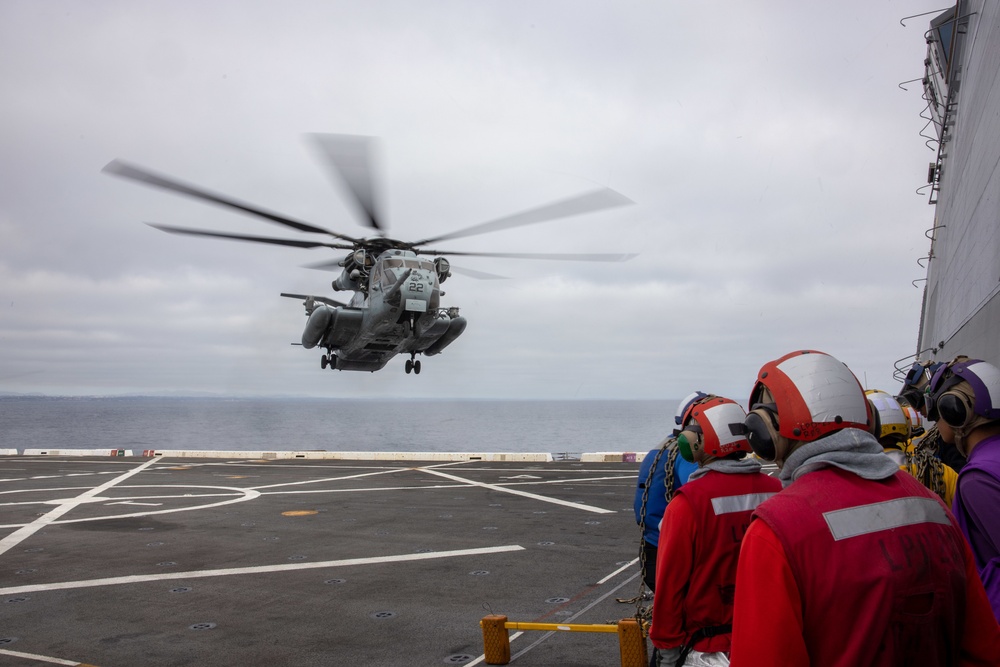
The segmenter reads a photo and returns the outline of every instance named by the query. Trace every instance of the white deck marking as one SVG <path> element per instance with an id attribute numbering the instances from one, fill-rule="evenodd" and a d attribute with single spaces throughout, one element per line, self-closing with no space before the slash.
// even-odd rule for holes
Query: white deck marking
<path id="1" fill-rule="evenodd" d="M 394 468 L 389 470 L 383 470 L 375 472 L 361 473 L 346 476 L 322 478 L 318 479 L 257 486 L 253 487 L 247 487 L 253 490 L 257 490 L 274 488 L 327 482 L 361 478 L 365 477 L 402 472 L 410 469 L 407 468 Z"/>
<path id="2" fill-rule="evenodd" d="M 479 482 L 471 480 L 428 468 L 418 468 L 422 471 L 471 485 L 530 498 L 595 513 L 604 514 L 617 513 L 614 511 L 579 503 L 571 502 L 510 488 L 503 486 Z"/>
<path id="3" fill-rule="evenodd" d="M 59 506 L 0 540 L 0 555 L 19 544 L 39 530 L 50 524 L 79 505 L 87 502 L 93 497 L 142 471 L 155 462 L 154 458 L 135 468 L 83 493 L 76 497 L 62 501 Z"/>
<path id="4" fill-rule="evenodd" d="M 77 581 L 10 587 L 0 589 L 0 595 L 72 589 L 181 579 L 185 580 L 198 578 L 280 572 L 362 565 L 404 562 L 519 551 L 525 549 L 519 545 L 506 545 L 502 546 L 445 551 L 347 559 L 309 563 L 302 563 L 256 566 L 235 568 L 140 575 L 134 575 Z"/>
<path id="5" fill-rule="evenodd" d="M 624 565 L 617 570 L 608 575 L 597 582 L 599 585 L 605 583 L 616 576 L 620 573 L 634 565 L 639 562 L 639 558 L 635 558 L 635 559 Z"/>
<path id="6" fill-rule="evenodd" d="M 106 506 L 117 505 L 125 505 L 148 506 L 162 506 L 164 503 L 151 503 L 137 502 L 129 500 L 125 500 L 123 501 L 113 502 L 109 503 L 105 503 Z"/>
<path id="7" fill-rule="evenodd" d="M 76 667 L 82 664 L 78 661 L 73 661 L 34 654 L 8 650 L 4 649 L 0 649 L 0 655 L 6 655 L 18 658 L 22 658 L 39 662 Z"/>
<path id="8" fill-rule="evenodd" d="M 217 502 L 159 510 L 152 510 L 122 514 L 106 515 L 77 519 L 52 520 L 48 523 L 57 524 L 78 523 L 137 517 L 208 509 L 253 500 L 260 497 L 260 493 L 253 490 L 236 487 L 185 485 L 149 485 L 141 487 L 118 487 L 122 488 L 198 488 L 219 489 L 233 492 L 228 494 L 194 494 L 186 493 L 182 495 L 164 496 L 138 496 L 133 499 L 147 500 L 153 498 L 165 498 L 183 500 L 200 498 L 225 497 L 230 499 Z M 103 498 L 102 501 L 113 500 L 125 500 L 129 498 Z M 85 502 L 95 502 L 93 497 Z M 9 524 L 0 528 L 14 527 Z"/>

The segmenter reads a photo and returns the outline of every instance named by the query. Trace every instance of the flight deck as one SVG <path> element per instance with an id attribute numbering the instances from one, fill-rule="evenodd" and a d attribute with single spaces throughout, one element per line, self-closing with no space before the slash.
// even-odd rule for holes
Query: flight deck
<path id="1" fill-rule="evenodd" d="M 0 665 L 94 665 L 98 667 L 295 665 L 485 665 L 481 618 L 490 614 L 506 615 L 512 621 L 569 624 L 604 624 L 635 615 L 635 605 L 615 602 L 639 593 L 639 533 L 632 510 L 637 464 L 619 454 L 616 461 L 495 461 L 476 458 L 453 461 L 340 460 L 321 458 L 217 458 L 169 456 L 71 456 L 51 452 L 0 457 Z M 609 666 L 621 663 L 615 634 L 511 631 L 511 665 Z"/>

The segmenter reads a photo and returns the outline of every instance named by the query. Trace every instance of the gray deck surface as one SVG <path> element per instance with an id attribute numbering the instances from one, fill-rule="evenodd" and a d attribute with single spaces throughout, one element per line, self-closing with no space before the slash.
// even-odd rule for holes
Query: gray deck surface
<path id="1" fill-rule="evenodd" d="M 89 664 L 101 667 L 166 666 L 463 665 L 484 664 L 480 619 L 491 611 L 518 622 L 603 623 L 634 615 L 634 606 L 614 601 L 638 593 L 638 532 L 631 509 L 637 463 L 500 463 L 490 462 L 430 463 L 303 460 L 172 459 L 0 456 L 0 665 Z M 529 631 L 512 639 L 513 665 L 619 665 L 617 635 Z"/>

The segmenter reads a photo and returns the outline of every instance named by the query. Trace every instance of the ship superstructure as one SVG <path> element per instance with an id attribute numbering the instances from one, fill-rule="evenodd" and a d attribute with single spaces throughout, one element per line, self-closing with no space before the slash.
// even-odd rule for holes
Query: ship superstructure
<path id="1" fill-rule="evenodd" d="M 1000 365 L 1000 76 L 1000 4 L 994 0 L 960 0 L 955 6 L 934 18 L 926 35 L 928 45 L 923 84 L 927 108 L 929 145 L 937 149 L 937 157 L 928 167 L 929 202 L 936 207 L 934 226 L 926 232 L 931 241 L 928 254 L 920 263 L 927 268 L 917 351 L 918 358 L 946 360 L 962 353 Z"/>

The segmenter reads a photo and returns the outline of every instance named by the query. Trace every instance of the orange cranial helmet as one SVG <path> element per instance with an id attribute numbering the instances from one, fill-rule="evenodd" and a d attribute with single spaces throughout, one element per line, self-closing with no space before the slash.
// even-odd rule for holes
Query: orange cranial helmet
<path id="1" fill-rule="evenodd" d="M 870 407 L 860 383 L 847 366 L 828 354 L 813 350 L 805 350 L 791 353 L 766 364 L 761 368 L 749 402 L 750 411 L 747 418 L 748 439 L 753 450 L 761 458 L 782 462 L 789 451 L 792 441 L 813 441 L 843 428 L 855 428 L 867 430 L 871 419 Z"/>

